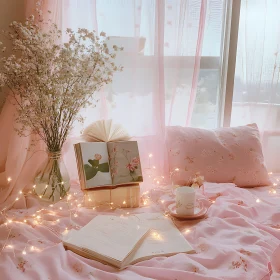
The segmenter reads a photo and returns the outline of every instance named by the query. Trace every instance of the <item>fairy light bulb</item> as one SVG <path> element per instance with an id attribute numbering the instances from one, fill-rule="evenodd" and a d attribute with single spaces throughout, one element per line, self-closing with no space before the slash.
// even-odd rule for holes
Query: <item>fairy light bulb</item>
<path id="1" fill-rule="evenodd" d="M 161 199 L 161 203 L 164 203 L 166 201 L 162 200 Z"/>
<path id="2" fill-rule="evenodd" d="M 160 240 L 161 240 L 161 235 L 159 233 L 155 232 L 152 233 L 152 234 L 155 239 Z"/>
<path id="3" fill-rule="evenodd" d="M 18 197 L 14 200 L 18 201 L 20 199 Z"/>
<path id="4" fill-rule="evenodd" d="M 59 207 L 60 210 L 62 210 L 62 207 Z"/>
<path id="5" fill-rule="evenodd" d="M 74 217 L 78 217 L 78 215 L 76 214 L 74 214 Z"/>
<path id="6" fill-rule="evenodd" d="M 179 168 L 175 168 L 175 171 L 178 172 L 179 170 Z"/>
<path id="7" fill-rule="evenodd" d="M 19 194 L 22 194 L 22 191 L 20 191 Z"/>
<path id="8" fill-rule="evenodd" d="M 26 255 L 27 254 L 25 250 L 23 250 L 22 253 L 24 255 Z"/>
<path id="9" fill-rule="evenodd" d="M 9 218 L 8 223 L 12 223 L 12 219 L 11 221 Z"/>
<path id="10" fill-rule="evenodd" d="M 39 198 L 42 198 L 42 195 L 39 195 Z"/>
<path id="11" fill-rule="evenodd" d="M 33 185 L 33 189 L 37 188 L 36 187 L 36 185 Z"/>
<path id="12" fill-rule="evenodd" d="M 25 224 L 27 221 L 25 218 L 24 220 Z"/>
<path id="13" fill-rule="evenodd" d="M 50 207 L 53 207 L 53 204 L 51 204 Z"/>
<path id="14" fill-rule="evenodd" d="M 152 158 L 153 156 L 154 155 L 150 153 L 149 156 L 149 158 Z"/>
<path id="15" fill-rule="evenodd" d="M 256 202 L 259 203 L 260 201 L 259 197 L 257 200 L 256 198 Z"/>
<path id="16" fill-rule="evenodd" d="M 273 190 L 272 193 L 275 194 L 276 194 L 276 190 Z"/>
<path id="17" fill-rule="evenodd" d="M 123 201 L 123 205 L 127 204 L 126 203 L 126 201 Z"/>
<path id="18" fill-rule="evenodd" d="M 58 222 L 61 220 L 59 219 L 55 220 Z"/>
<path id="19" fill-rule="evenodd" d="M 39 215 L 38 214 L 37 219 L 40 219 L 42 217 Z"/>
<path id="20" fill-rule="evenodd" d="M 9 182 L 13 181 L 12 180 L 11 177 L 8 177 L 7 180 Z"/>
<path id="21" fill-rule="evenodd" d="M 190 231 L 190 229 L 186 229 L 185 232 L 187 235 Z"/>

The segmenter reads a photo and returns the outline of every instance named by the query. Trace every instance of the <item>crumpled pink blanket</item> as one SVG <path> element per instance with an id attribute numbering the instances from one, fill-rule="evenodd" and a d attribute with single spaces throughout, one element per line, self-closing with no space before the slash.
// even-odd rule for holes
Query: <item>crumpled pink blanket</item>
<path id="1" fill-rule="evenodd" d="M 27 198 L 27 209 L 12 209 L 5 213 L 0 229 L 0 238 L 2 251 L 0 258 L 0 280 L 16 279 L 73 280 L 79 279 L 112 280 L 156 279 L 165 280 L 235 279 L 255 280 L 280 279 L 280 189 L 276 187 L 263 187 L 252 189 L 245 189 L 237 188 L 232 184 L 215 184 L 205 183 L 205 197 L 199 194 L 204 204 L 210 206 L 207 216 L 203 220 L 191 221 L 185 221 L 173 220 L 177 226 L 196 250 L 197 254 L 180 254 L 169 257 L 158 257 L 133 265 L 122 271 L 95 261 L 86 259 L 70 251 L 65 250 L 58 236 L 67 228 L 71 228 L 68 207 L 72 207 L 70 202 L 62 201 L 52 206 L 45 206 L 45 210 L 36 212 L 40 207 L 36 198 L 31 196 Z M 173 199 L 172 195 L 159 190 L 152 192 L 153 202 L 159 199 L 165 202 L 159 204 L 153 203 L 145 207 L 134 209 L 121 209 L 106 212 L 126 215 L 148 211 L 153 212 L 163 211 Z M 72 224 L 83 226 L 96 215 L 105 212 L 79 207 L 77 211 L 72 214 Z M 81 192 L 73 186 L 72 191 L 77 193 L 71 201 L 78 204 L 81 199 Z"/>

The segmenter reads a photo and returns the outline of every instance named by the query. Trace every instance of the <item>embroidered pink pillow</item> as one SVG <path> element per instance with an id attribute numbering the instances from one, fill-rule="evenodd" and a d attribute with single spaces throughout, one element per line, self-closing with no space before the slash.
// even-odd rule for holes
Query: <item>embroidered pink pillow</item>
<path id="1" fill-rule="evenodd" d="M 264 162 L 258 127 L 255 123 L 245 126 L 235 127 L 212 130 L 176 126 L 172 127 L 167 127 L 167 144 L 170 173 L 179 167 L 179 172 L 174 172 L 173 177 L 173 183 L 180 184 L 194 177 L 194 173 L 198 172 L 205 177 L 205 180 L 209 182 L 224 183 L 229 182 L 234 183 L 240 187 L 248 187 L 270 185 L 270 180 Z"/>

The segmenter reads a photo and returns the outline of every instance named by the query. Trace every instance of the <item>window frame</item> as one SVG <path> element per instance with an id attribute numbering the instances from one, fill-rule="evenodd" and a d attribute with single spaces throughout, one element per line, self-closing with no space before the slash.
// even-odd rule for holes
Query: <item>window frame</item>
<path id="1" fill-rule="evenodd" d="M 229 0 L 227 4 L 226 10 L 224 30 L 224 40 L 222 40 L 224 45 L 222 59 L 223 57 L 221 73 L 220 96 L 219 101 L 220 99 L 220 113 L 219 118 L 220 122 L 219 126 L 225 127 L 229 127 L 231 122 L 232 104 L 233 99 L 234 83 L 236 60 L 238 37 L 239 22 L 241 5 L 241 0 Z"/>

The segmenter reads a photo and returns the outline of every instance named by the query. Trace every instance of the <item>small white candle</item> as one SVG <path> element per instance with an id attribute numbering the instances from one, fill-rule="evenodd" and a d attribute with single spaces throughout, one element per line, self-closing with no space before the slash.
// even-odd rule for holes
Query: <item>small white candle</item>
<path id="1" fill-rule="evenodd" d="M 177 214 L 186 215 L 194 215 L 195 199 L 195 191 L 193 188 L 184 186 L 176 189 L 176 210 Z"/>

